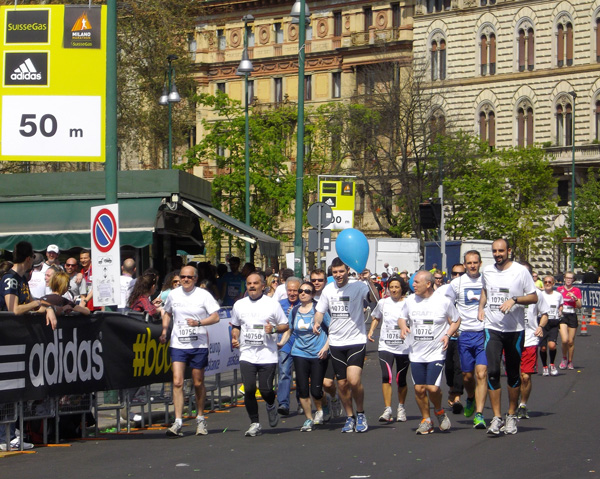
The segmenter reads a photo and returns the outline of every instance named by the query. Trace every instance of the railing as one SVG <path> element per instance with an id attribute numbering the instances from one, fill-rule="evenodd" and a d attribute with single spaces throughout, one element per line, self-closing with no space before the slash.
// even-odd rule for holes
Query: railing
<path id="1" fill-rule="evenodd" d="M 600 163 L 600 144 L 591 144 L 585 145 L 575 146 L 575 161 L 578 162 L 584 161 L 585 162 Z M 554 146 L 544 148 L 551 158 L 551 162 L 559 164 L 570 163 L 572 160 L 572 146 Z"/>

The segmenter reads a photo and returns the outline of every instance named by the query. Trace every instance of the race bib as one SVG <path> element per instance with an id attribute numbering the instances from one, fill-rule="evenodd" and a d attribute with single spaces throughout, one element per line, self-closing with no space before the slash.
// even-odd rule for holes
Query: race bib
<path id="1" fill-rule="evenodd" d="M 350 298 L 347 296 L 341 296 L 333 301 L 332 302 L 330 309 L 332 319 L 346 319 L 349 315 L 349 306 Z"/>
<path id="2" fill-rule="evenodd" d="M 566 305 L 563 305 L 563 313 L 574 313 L 575 311 L 574 307 L 570 306 Z"/>
<path id="3" fill-rule="evenodd" d="M 551 320 L 557 320 L 558 318 L 558 309 L 556 305 L 552 305 L 551 307 L 550 305 L 550 310 L 548 313 L 548 319 Z"/>
<path id="4" fill-rule="evenodd" d="M 389 329 L 385 331 L 384 339 L 384 343 L 388 345 L 393 346 L 399 345 L 404 343 L 404 340 L 401 338 L 399 326 L 395 326 L 393 329 Z"/>
<path id="5" fill-rule="evenodd" d="M 413 328 L 414 341 L 433 341 L 434 337 L 433 331 L 434 327 L 434 323 L 433 320 L 424 320 L 419 324 L 415 324 Z"/>
<path id="6" fill-rule="evenodd" d="M 260 346 L 265 344 L 266 334 L 263 325 L 255 325 L 251 328 L 245 330 L 244 335 L 244 341 L 246 345 Z"/>
<path id="7" fill-rule="evenodd" d="M 177 327 L 177 335 L 178 339 L 181 344 L 188 344 L 198 340 L 199 338 L 197 327 L 191 327 L 187 324 L 187 320 L 178 322 Z"/>
<path id="8" fill-rule="evenodd" d="M 490 295 L 488 301 L 489 307 L 491 311 L 498 311 L 503 303 L 509 299 L 509 288 L 498 288 L 492 287 L 494 288 L 490 288 Z"/>

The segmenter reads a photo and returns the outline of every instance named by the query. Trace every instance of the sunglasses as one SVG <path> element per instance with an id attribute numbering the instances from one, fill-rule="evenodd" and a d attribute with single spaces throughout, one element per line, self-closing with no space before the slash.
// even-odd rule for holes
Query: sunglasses
<path id="1" fill-rule="evenodd" d="M 323 282 L 326 280 L 324 279 L 311 279 L 311 282 Z"/>
<path id="2" fill-rule="evenodd" d="M 66 263 L 65 266 L 68 267 L 75 267 L 78 265 L 76 264 L 72 264 Z"/>
<path id="3" fill-rule="evenodd" d="M 435 280 L 441 280 L 444 278 L 442 277 L 434 277 Z"/>
<path id="4" fill-rule="evenodd" d="M 309 289 L 299 289 L 298 292 L 301 293 L 309 294 L 313 294 L 313 290 Z"/>
<path id="5" fill-rule="evenodd" d="M 180 280 L 176 280 L 178 279 L 174 280 L 173 279 L 172 284 L 180 283 Z"/>
<path id="6" fill-rule="evenodd" d="M 553 282 L 551 281 L 544 281 L 543 284 L 553 284 Z"/>
<path id="7" fill-rule="evenodd" d="M 180 275 L 180 278 L 181 280 L 186 279 L 195 279 L 195 276 L 187 275 Z"/>
<path id="8" fill-rule="evenodd" d="M 465 274 L 465 272 L 456 272 L 452 271 L 451 274 L 457 276 L 455 275 L 461 276 Z"/>

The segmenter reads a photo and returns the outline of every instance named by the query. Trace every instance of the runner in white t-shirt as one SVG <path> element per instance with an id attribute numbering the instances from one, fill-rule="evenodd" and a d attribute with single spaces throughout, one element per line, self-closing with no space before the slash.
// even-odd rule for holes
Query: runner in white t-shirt
<path id="1" fill-rule="evenodd" d="M 318 334 L 325 313 L 329 312 L 331 319 L 329 329 L 329 336 L 330 352 L 339 386 L 339 394 L 347 415 L 346 423 L 342 429 L 343 433 L 358 432 L 364 432 L 369 428 L 364 413 L 364 391 L 361 379 L 365 356 L 367 339 L 364 315 L 365 302 L 370 295 L 376 301 L 377 294 L 373 288 L 361 281 L 349 282 L 349 267 L 343 263 L 340 258 L 335 258 L 331 263 L 334 282 L 328 284 L 322 291 L 316 310 L 313 331 Z M 353 399 L 356 405 L 356 419 L 354 415 Z"/>
<path id="2" fill-rule="evenodd" d="M 434 293 L 434 278 L 430 271 L 419 271 L 415 276 L 413 282 L 414 295 L 409 296 L 406 300 L 402 315 L 399 320 L 402 338 L 410 338 L 409 356 L 411 364 L 411 373 L 414 384 L 416 401 L 422 415 L 422 419 L 417 430 L 417 434 L 428 434 L 434 431 L 430 415 L 429 400 L 433 404 L 435 414 L 438 419 L 440 430 L 445 431 L 450 429 L 451 423 L 442 406 L 442 392 L 440 387 L 446 353 L 450 337 L 459 329 L 460 319 L 452 301 L 445 295 Z"/>
<path id="3" fill-rule="evenodd" d="M 388 281 L 387 285 L 390 296 L 380 300 L 372 313 L 372 321 L 368 336 L 369 341 L 374 341 L 373 335 L 379 323 L 381 324 L 378 349 L 379 361 L 382 372 L 382 390 L 385 408 L 383 414 L 379 417 L 379 422 L 394 422 L 391 404 L 392 398 L 392 392 L 393 366 L 396 361 L 396 372 L 395 381 L 397 386 L 398 402 L 396 420 L 402 422 L 407 421 L 405 406 L 405 402 L 407 394 L 407 383 L 406 379 L 410 361 L 408 356 L 409 346 L 408 341 L 400 337 L 400 328 L 397 321 L 402 315 L 402 310 L 404 306 L 404 297 L 408 291 L 408 284 L 398 276 L 394 275 Z"/>
<path id="4" fill-rule="evenodd" d="M 555 360 L 557 352 L 557 341 L 559 330 L 559 325 L 561 320 L 564 300 L 563 295 L 554 289 L 555 281 L 554 276 L 548 275 L 543 278 L 544 293 L 544 297 L 549 306 L 548 322 L 544 330 L 544 334 L 539 344 L 540 356 L 543 368 L 543 376 L 558 376 L 558 370 L 555 364 Z M 547 350 L 550 349 L 550 366 L 548 369 L 548 357 Z"/>
<path id="5" fill-rule="evenodd" d="M 198 410 L 196 435 L 204 435 L 208 433 L 203 412 L 205 402 L 206 392 L 204 381 L 204 371 L 208 363 L 208 332 L 206 326 L 218 323 L 220 319 L 218 313 L 220 306 L 210 293 L 203 289 L 196 287 L 198 276 L 196 268 L 186 265 L 181 271 L 180 276 L 182 287 L 174 289 L 168 297 L 164 306 L 163 329 L 160 339 L 161 343 L 166 343 L 169 326 L 173 320 L 173 327 L 170 342 L 170 350 L 172 362 L 173 380 L 173 401 L 175 412 L 175 422 L 167 431 L 167 436 L 176 437 L 183 435 L 181 431 L 184 399 L 183 394 L 183 388 L 185 369 L 188 364 L 192 369 L 192 376 L 195 392 L 196 402 Z"/>
<path id="6" fill-rule="evenodd" d="M 259 420 L 258 405 L 255 395 L 257 377 L 261 395 L 265 402 L 270 426 L 275 427 L 278 423 L 279 418 L 275 404 L 275 393 L 273 389 L 273 382 L 276 372 L 278 359 L 277 350 L 277 333 L 284 333 L 288 328 L 288 320 L 279 303 L 272 298 L 264 294 L 265 279 L 258 273 L 251 273 L 246 279 L 247 296 L 237 301 L 233 306 L 231 318 L 232 332 L 232 348 L 240 348 L 240 359 L 239 363 L 245 392 L 245 406 L 251 422 L 250 427 L 244 435 L 252 437 L 260 435 L 262 430 Z"/>
<path id="7" fill-rule="evenodd" d="M 496 239 L 491 246 L 495 264 L 487 266 L 483 271 L 482 291 L 479 305 L 478 318 L 484 322 L 486 340 L 485 345 L 488 368 L 488 392 L 494 416 L 488 429 L 488 434 L 497 435 L 502 431 L 506 434 L 517 434 L 517 421 L 516 412 L 520 390 L 521 379 L 520 375 L 521 353 L 523 349 L 525 320 L 524 305 L 537 303 L 536 287 L 530 274 L 525 267 L 508 259 L 511 252 L 507 239 Z M 500 367 L 504 350 L 509 400 L 509 406 L 505 424 L 501 416 L 501 400 Z"/>

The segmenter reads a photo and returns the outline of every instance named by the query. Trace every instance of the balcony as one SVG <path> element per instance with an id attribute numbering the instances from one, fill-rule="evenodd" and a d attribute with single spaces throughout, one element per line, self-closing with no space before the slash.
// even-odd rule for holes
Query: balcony
<path id="1" fill-rule="evenodd" d="M 379 45 L 408 38 L 403 38 L 402 31 L 398 28 L 379 30 L 373 28 L 367 32 L 358 32 L 350 34 L 350 45 L 354 46 L 373 45 Z"/>
<path id="2" fill-rule="evenodd" d="M 584 165 L 589 166 L 596 165 L 600 165 L 600 144 L 589 144 L 587 145 L 575 146 L 575 161 L 579 166 Z M 572 146 L 554 146 L 545 148 L 546 153 L 550 156 L 552 166 L 570 166 L 572 162 Z"/>

